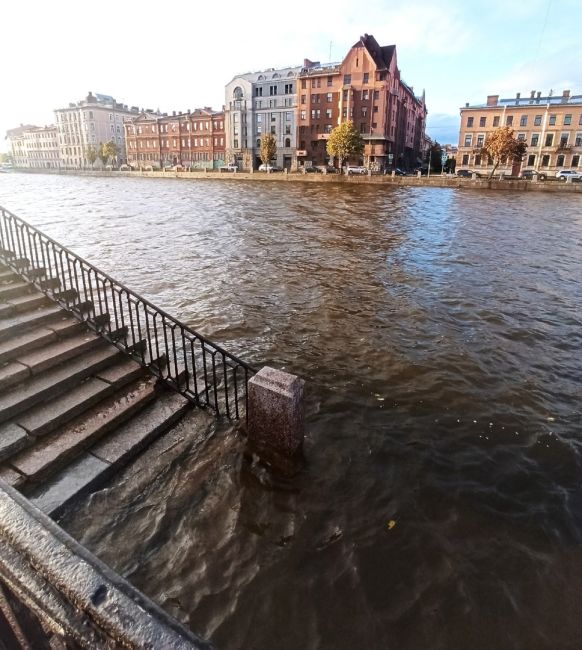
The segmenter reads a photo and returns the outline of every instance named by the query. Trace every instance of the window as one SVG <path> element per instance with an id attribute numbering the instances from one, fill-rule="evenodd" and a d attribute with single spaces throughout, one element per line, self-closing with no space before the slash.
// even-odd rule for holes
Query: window
<path id="1" fill-rule="evenodd" d="M 300 113 L 300 118 L 301 120 L 305 120 L 306 118 L 306 110 L 301 110 Z"/>
<path id="2" fill-rule="evenodd" d="M 576 147 L 578 147 L 582 146 L 582 133 L 576 133 L 575 144 Z"/>
<path id="3" fill-rule="evenodd" d="M 474 119 L 475 118 L 471 116 L 467 118 L 467 127 L 469 128 L 473 127 Z"/>
<path id="4" fill-rule="evenodd" d="M 506 126 L 512 126 L 513 122 L 513 115 L 512 117 L 511 115 L 506 117 Z"/>
<path id="5" fill-rule="evenodd" d="M 537 146 L 539 143 L 539 138 L 540 134 L 536 133 L 535 133 L 533 134 L 532 135 L 531 142 L 531 146 Z"/>
<path id="6" fill-rule="evenodd" d="M 327 134 L 331 133 L 333 126 L 332 128 L 332 124 L 327 124 L 325 125 L 324 126 L 324 133 L 328 133 Z"/>
<path id="7" fill-rule="evenodd" d="M 333 78 L 332 76 L 328 76 L 327 79 L 327 86 L 330 87 L 332 86 L 333 82 Z"/>
<path id="8" fill-rule="evenodd" d="M 572 167 L 574 168 L 579 166 L 580 158 L 580 156 L 578 155 L 574 155 L 572 158 L 571 168 Z"/>
<path id="9" fill-rule="evenodd" d="M 363 106 L 361 110 L 361 113 L 362 117 L 366 117 L 367 115 L 367 107 L 365 106 Z"/>
<path id="10" fill-rule="evenodd" d="M 548 147 L 553 145 L 554 134 L 552 133 L 548 133 L 547 135 L 546 133 L 545 146 Z"/>
<path id="11" fill-rule="evenodd" d="M 494 116 L 493 119 L 493 127 L 498 127 L 500 122 L 500 116 Z"/>
<path id="12" fill-rule="evenodd" d="M 306 89 L 306 81 L 304 78 L 301 82 L 301 87 L 302 89 Z"/>
<path id="13" fill-rule="evenodd" d="M 549 117 L 549 125 L 552 126 L 556 124 L 556 116 L 555 114 L 551 114 Z"/>
<path id="14" fill-rule="evenodd" d="M 534 166 L 535 164 L 535 160 L 536 156 L 534 155 L 528 155 L 527 162 L 527 166 Z"/>
<path id="15" fill-rule="evenodd" d="M 360 126 L 360 133 L 365 133 L 366 131 L 366 123 L 361 123 Z"/>
<path id="16" fill-rule="evenodd" d="M 481 165 L 481 154 L 480 156 L 479 154 L 475 156 L 475 165 Z"/>
<path id="17" fill-rule="evenodd" d="M 286 138 L 285 141 L 285 146 L 286 148 L 290 148 L 291 146 L 291 140 L 290 138 Z"/>
<path id="18" fill-rule="evenodd" d="M 526 134 L 524 133 L 518 133 L 517 138 L 518 141 L 525 142 L 526 138 Z"/>
<path id="19" fill-rule="evenodd" d="M 285 115 L 285 121 L 291 121 L 292 119 L 292 112 L 286 112 Z"/>
<path id="20" fill-rule="evenodd" d="M 525 127 L 527 126 L 528 116 L 526 115 L 522 115 L 520 118 L 520 125 L 521 127 Z"/>
<path id="21" fill-rule="evenodd" d="M 365 72 L 367 73 L 363 73 L 363 84 L 368 84 L 369 82 L 369 73 Z"/>
<path id="22" fill-rule="evenodd" d="M 256 122 L 259 123 L 263 122 L 262 121 L 262 116 L 263 118 L 262 114 L 257 114 L 256 118 Z"/>
<path id="23" fill-rule="evenodd" d="M 572 119 L 572 114 L 566 114 L 565 116 L 564 114 L 564 119 L 563 124 L 566 125 L 571 125 Z"/>
<path id="24" fill-rule="evenodd" d="M 327 93 L 326 98 L 326 102 L 331 103 L 333 100 L 333 94 L 331 93 Z"/>
<path id="25" fill-rule="evenodd" d="M 344 74 L 343 81 L 343 85 L 350 85 L 351 83 L 351 74 Z"/>
<path id="26" fill-rule="evenodd" d="M 374 105 L 373 110 L 374 113 L 377 113 L 378 111 L 378 106 L 376 105 Z"/>
<path id="27" fill-rule="evenodd" d="M 317 94 L 312 94 L 311 97 L 311 103 L 319 103 L 319 95 Z"/>
<path id="28" fill-rule="evenodd" d="M 271 134 L 274 135 L 276 134 L 276 128 L 275 126 L 271 126 Z"/>
<path id="29" fill-rule="evenodd" d="M 342 111 L 342 116 L 343 118 L 347 118 L 347 108 L 343 108 Z"/>
<path id="30" fill-rule="evenodd" d="M 274 96 L 277 95 L 277 85 L 271 85 L 269 88 L 269 92 L 270 96 Z"/>
<path id="31" fill-rule="evenodd" d="M 291 126 L 289 125 L 285 125 L 285 134 L 291 134 Z"/>
<path id="32" fill-rule="evenodd" d="M 541 124 L 542 119 L 542 115 L 535 115 L 534 120 L 534 126 L 540 126 Z"/>
<path id="33" fill-rule="evenodd" d="M 332 109 L 329 108 L 325 110 L 326 118 L 331 119 L 332 115 Z"/>
<path id="34" fill-rule="evenodd" d="M 556 165 L 558 167 L 562 167 L 564 166 L 565 156 L 562 154 L 561 154 L 557 156 Z"/>
<path id="35" fill-rule="evenodd" d="M 484 134 L 479 134 L 477 137 L 476 146 L 478 147 L 482 147 L 484 143 Z"/>
<path id="36" fill-rule="evenodd" d="M 275 113 L 271 113 L 271 122 L 275 122 L 276 120 L 276 118 L 277 114 Z"/>
<path id="37" fill-rule="evenodd" d="M 346 101 L 348 96 L 348 91 L 346 90 L 344 90 L 342 94 L 343 100 Z"/>
<path id="38" fill-rule="evenodd" d="M 566 146 L 568 143 L 569 136 L 568 132 L 562 132 L 560 138 L 560 146 Z"/>
<path id="39" fill-rule="evenodd" d="M 263 87 L 261 86 L 255 88 L 255 97 L 262 97 L 263 91 Z"/>
<path id="40" fill-rule="evenodd" d="M 377 90 L 375 90 L 373 94 L 373 99 L 375 100 L 379 99 L 379 91 Z"/>
<path id="41" fill-rule="evenodd" d="M 462 158 L 462 165 L 468 165 L 469 157 L 469 155 L 468 154 L 464 154 Z"/>
<path id="42" fill-rule="evenodd" d="M 481 127 L 481 128 L 486 126 L 486 117 L 480 117 L 479 123 L 479 127 Z"/>
<path id="43" fill-rule="evenodd" d="M 547 167 L 549 166 L 550 156 L 548 155 L 543 155 L 542 158 L 541 166 L 543 167 Z"/>
<path id="44" fill-rule="evenodd" d="M 471 134 L 467 134 L 466 136 L 465 134 L 464 146 L 467 147 L 471 147 L 472 145 L 472 136 Z"/>
<path id="45" fill-rule="evenodd" d="M 293 92 L 293 84 L 285 84 L 285 94 L 292 94 Z"/>
<path id="46" fill-rule="evenodd" d="M 261 140 L 259 139 L 257 139 L 256 142 L 256 147 L 259 148 L 260 148 L 261 144 Z"/>

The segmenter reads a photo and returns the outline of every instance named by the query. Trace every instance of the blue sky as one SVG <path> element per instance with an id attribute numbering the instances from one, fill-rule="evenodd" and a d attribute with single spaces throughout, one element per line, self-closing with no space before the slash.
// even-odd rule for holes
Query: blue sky
<path id="1" fill-rule="evenodd" d="M 271 0 L 223 0 L 215 4 L 180 0 L 162 4 L 131 0 L 90 4 L 77 0 L 6 0 L 0 4 L 0 23 L 2 27 L 2 74 L 0 78 L 0 134 L 21 123 L 47 124 L 54 121 L 53 109 L 81 99 L 89 91 L 112 95 L 124 103 L 168 111 L 211 105 L 218 110 L 224 102 L 224 86 L 236 73 L 301 63 L 304 57 L 323 61 L 340 60 L 362 33 L 373 34 L 381 45 L 396 44 L 399 66 L 405 81 L 419 93 L 425 88 L 429 113 L 428 134 L 439 142 L 457 144 L 460 105 L 484 102 L 487 94 L 511 95 L 536 91 L 560 93 L 565 88 L 582 95 L 582 40 L 578 34 L 582 20 L 582 0 L 471 0 L 440 2 L 429 0 L 321 0 L 315 3 L 276 3 Z M 6 150 L 6 142 L 1 138 L 0 150 Z"/>

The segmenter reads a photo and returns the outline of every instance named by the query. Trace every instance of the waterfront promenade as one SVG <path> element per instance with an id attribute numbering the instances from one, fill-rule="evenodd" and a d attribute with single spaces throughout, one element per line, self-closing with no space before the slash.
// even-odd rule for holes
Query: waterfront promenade
<path id="1" fill-rule="evenodd" d="M 396 176 L 376 174 L 366 175 L 349 175 L 314 173 L 305 174 L 300 172 L 287 173 L 283 172 L 266 173 L 262 172 L 229 172 L 216 170 L 210 171 L 151 171 L 49 170 L 23 169 L 18 171 L 22 173 L 104 177 L 129 177 L 192 180 L 216 180 L 236 182 L 277 182 L 300 183 L 374 185 L 378 186 L 453 188 L 488 190 L 569 193 L 582 193 L 582 183 L 566 183 L 553 180 L 545 181 L 538 181 L 507 179 L 499 180 L 499 173 L 492 179 L 482 178 L 474 180 L 453 175 L 409 176 Z"/>

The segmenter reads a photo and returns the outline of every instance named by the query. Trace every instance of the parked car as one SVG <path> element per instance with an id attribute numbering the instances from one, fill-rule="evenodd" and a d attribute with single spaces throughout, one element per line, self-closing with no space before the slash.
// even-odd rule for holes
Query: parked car
<path id="1" fill-rule="evenodd" d="M 368 173 L 368 169 L 365 166 L 347 165 L 346 169 L 346 173 L 349 175 L 354 174 L 358 174 L 362 175 Z"/>
<path id="2" fill-rule="evenodd" d="M 324 172 L 330 174 L 334 174 L 338 173 L 338 169 L 331 165 L 321 165 L 316 167 L 318 170 L 323 173 Z"/>
<path id="3" fill-rule="evenodd" d="M 481 172 L 479 172 L 472 170 L 463 169 L 459 169 L 456 173 L 458 177 L 472 178 L 473 174 L 475 174 L 477 178 L 481 178 L 482 176 Z"/>
<path id="4" fill-rule="evenodd" d="M 399 168 L 395 168 L 394 171 L 396 176 L 406 176 L 407 174 L 405 171 Z"/>
<path id="5" fill-rule="evenodd" d="M 258 169 L 259 171 L 264 172 L 274 172 L 279 171 L 279 168 L 270 164 L 261 164 Z"/>
<path id="6" fill-rule="evenodd" d="M 221 170 L 224 171 L 230 172 L 234 172 L 238 171 L 238 165 L 234 163 L 229 163 L 222 166 Z"/>
<path id="7" fill-rule="evenodd" d="M 543 172 L 539 172 L 536 170 L 523 170 L 520 175 L 520 179 L 531 180 L 534 178 L 536 178 L 541 181 L 545 181 L 547 178 L 547 174 Z"/>
<path id="8" fill-rule="evenodd" d="M 573 182 L 577 182 L 582 181 L 582 173 L 572 170 L 561 170 L 556 172 L 556 178 L 560 181 L 565 182 L 569 178 L 571 178 Z"/>
<path id="9" fill-rule="evenodd" d="M 321 173 L 321 170 L 318 168 L 314 166 L 310 166 L 304 168 L 305 173 Z"/>

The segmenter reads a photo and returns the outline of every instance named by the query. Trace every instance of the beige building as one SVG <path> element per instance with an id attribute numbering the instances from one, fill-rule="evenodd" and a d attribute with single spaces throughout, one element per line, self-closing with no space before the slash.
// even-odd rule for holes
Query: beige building
<path id="1" fill-rule="evenodd" d="M 540 92 L 532 91 L 529 97 L 522 98 L 519 93 L 512 99 L 499 99 L 498 95 L 487 96 L 487 104 L 467 106 L 460 109 L 461 121 L 457 158 L 457 170 L 464 169 L 486 172 L 491 166 L 485 156 L 481 155 L 480 150 L 489 132 L 501 126 L 509 126 L 514 129 L 515 137 L 526 142 L 527 150 L 524 160 L 520 163 L 510 164 L 498 169 L 514 176 L 525 170 L 537 170 L 553 176 L 559 169 L 580 169 L 582 160 L 582 95 L 571 95 L 569 90 L 564 90 L 562 94 L 542 97 Z"/>
<path id="2" fill-rule="evenodd" d="M 12 159 L 14 166 L 18 168 L 26 168 L 49 169 L 59 167 L 59 152 L 57 132 L 56 126 L 37 127 L 31 124 L 7 131 L 7 139 L 9 140 Z"/>
<path id="3" fill-rule="evenodd" d="M 118 162 L 124 162 L 125 150 L 124 122 L 136 117 L 140 114 L 138 107 L 130 107 L 119 103 L 112 97 L 89 92 L 86 98 L 76 103 L 70 103 L 68 107 L 55 110 L 58 133 L 61 166 L 65 168 L 81 168 L 91 166 L 87 158 L 87 150 L 89 146 L 96 148 L 102 143 L 113 141 L 117 146 L 119 151 Z"/>

